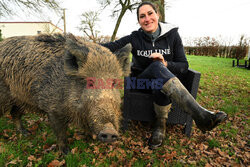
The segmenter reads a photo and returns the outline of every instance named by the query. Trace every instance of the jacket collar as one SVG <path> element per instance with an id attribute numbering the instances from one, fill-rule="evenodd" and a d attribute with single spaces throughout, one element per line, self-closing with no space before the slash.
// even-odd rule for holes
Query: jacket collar
<path id="1" fill-rule="evenodd" d="M 166 34 L 173 29 L 178 29 L 178 27 L 172 24 L 168 23 L 159 22 L 159 25 L 161 29 L 161 35 L 160 33 L 159 37 L 165 35 Z"/>
<path id="2" fill-rule="evenodd" d="M 143 32 L 151 41 L 155 41 L 160 35 L 161 31 L 161 27 L 159 25 L 156 31 L 157 32 L 152 33 L 148 33 L 144 31 Z"/>

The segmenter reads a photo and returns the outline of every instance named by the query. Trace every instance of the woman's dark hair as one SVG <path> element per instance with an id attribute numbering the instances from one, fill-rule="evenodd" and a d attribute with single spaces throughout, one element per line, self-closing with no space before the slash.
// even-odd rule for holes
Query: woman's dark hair
<path id="1" fill-rule="evenodd" d="M 143 1 L 145 2 L 140 3 L 138 7 L 137 8 L 137 18 L 139 21 L 139 11 L 140 7 L 144 6 L 145 5 L 150 5 L 157 14 L 157 9 L 155 5 L 151 2 L 147 1 Z"/>

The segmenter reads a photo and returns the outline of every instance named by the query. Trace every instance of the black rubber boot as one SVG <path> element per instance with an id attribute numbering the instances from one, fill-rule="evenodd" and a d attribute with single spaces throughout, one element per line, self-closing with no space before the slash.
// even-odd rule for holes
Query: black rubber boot
<path id="1" fill-rule="evenodd" d="M 155 149 L 161 146 L 163 142 L 164 138 L 165 140 L 166 126 L 166 119 L 164 118 L 157 118 L 155 124 L 151 138 L 149 140 L 149 148 L 151 149 Z"/>
<path id="2" fill-rule="evenodd" d="M 204 133 L 211 130 L 216 127 L 219 123 L 225 121 L 227 118 L 227 114 L 221 111 L 216 113 L 209 111 L 206 109 L 200 106 L 193 97 L 182 84 L 177 77 L 174 77 L 170 79 L 163 85 L 162 90 L 162 92 L 168 95 L 172 101 L 174 101 L 186 112 L 191 115 L 195 122 L 198 128 Z"/>
<path id="3" fill-rule="evenodd" d="M 154 103 L 154 108 L 156 115 L 156 119 L 152 135 L 150 139 L 149 140 L 149 148 L 151 149 L 155 149 L 161 146 L 165 138 L 166 128 L 166 120 L 168 116 L 168 114 L 171 108 L 171 104 L 170 104 L 166 106 L 160 106 Z"/>

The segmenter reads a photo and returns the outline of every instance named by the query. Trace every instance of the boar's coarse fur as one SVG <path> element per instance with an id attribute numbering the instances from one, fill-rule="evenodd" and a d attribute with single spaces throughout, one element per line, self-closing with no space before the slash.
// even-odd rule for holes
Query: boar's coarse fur
<path id="1" fill-rule="evenodd" d="M 113 141 L 118 137 L 119 123 L 121 117 L 120 108 L 121 99 L 119 89 L 87 89 L 87 79 L 88 77 L 101 79 L 105 81 L 107 79 L 114 79 L 114 87 L 115 85 L 115 79 L 121 79 L 123 75 L 123 68 L 128 70 L 128 66 L 120 63 L 128 61 L 129 48 L 115 56 L 107 49 L 97 44 L 86 42 L 75 37 L 71 34 L 63 35 L 58 34 L 54 35 L 24 36 L 7 38 L 0 43 L 0 106 L 0 116 L 9 110 L 16 125 L 18 130 L 25 132 L 20 119 L 24 110 L 29 111 L 40 111 L 47 114 L 52 128 L 57 137 L 59 149 L 64 153 L 68 152 L 66 132 L 68 123 L 72 123 L 98 136 L 101 141 Z M 119 62 L 119 55 L 121 56 Z"/>

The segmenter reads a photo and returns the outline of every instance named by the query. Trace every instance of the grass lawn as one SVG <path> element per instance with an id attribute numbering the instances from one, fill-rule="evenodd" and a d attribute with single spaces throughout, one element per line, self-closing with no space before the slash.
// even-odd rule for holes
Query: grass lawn
<path id="1" fill-rule="evenodd" d="M 70 167 L 79 166 L 174 166 L 250 166 L 250 141 L 249 117 L 250 105 L 250 72 L 249 70 L 232 67 L 232 59 L 195 56 L 187 56 L 191 68 L 202 73 L 197 99 L 200 104 L 211 110 L 222 110 L 229 114 L 229 119 L 211 132 L 204 134 L 193 125 L 192 136 L 189 138 L 182 134 L 182 126 L 179 125 L 167 128 L 167 135 L 162 147 L 153 151 L 148 149 L 147 142 L 151 134 L 149 126 L 134 122 L 130 126 L 129 130 L 122 134 L 121 139 L 115 143 L 111 144 L 105 144 L 98 141 L 94 140 L 88 136 L 81 135 L 77 129 L 69 128 L 68 133 L 71 153 L 65 156 L 60 156 L 57 148 L 55 136 L 49 126 L 47 117 L 39 114 L 26 114 L 23 119 L 25 120 L 25 127 L 31 131 L 32 135 L 28 136 L 24 136 L 16 132 L 9 113 L 0 118 L 0 166 L 66 166 Z"/>

